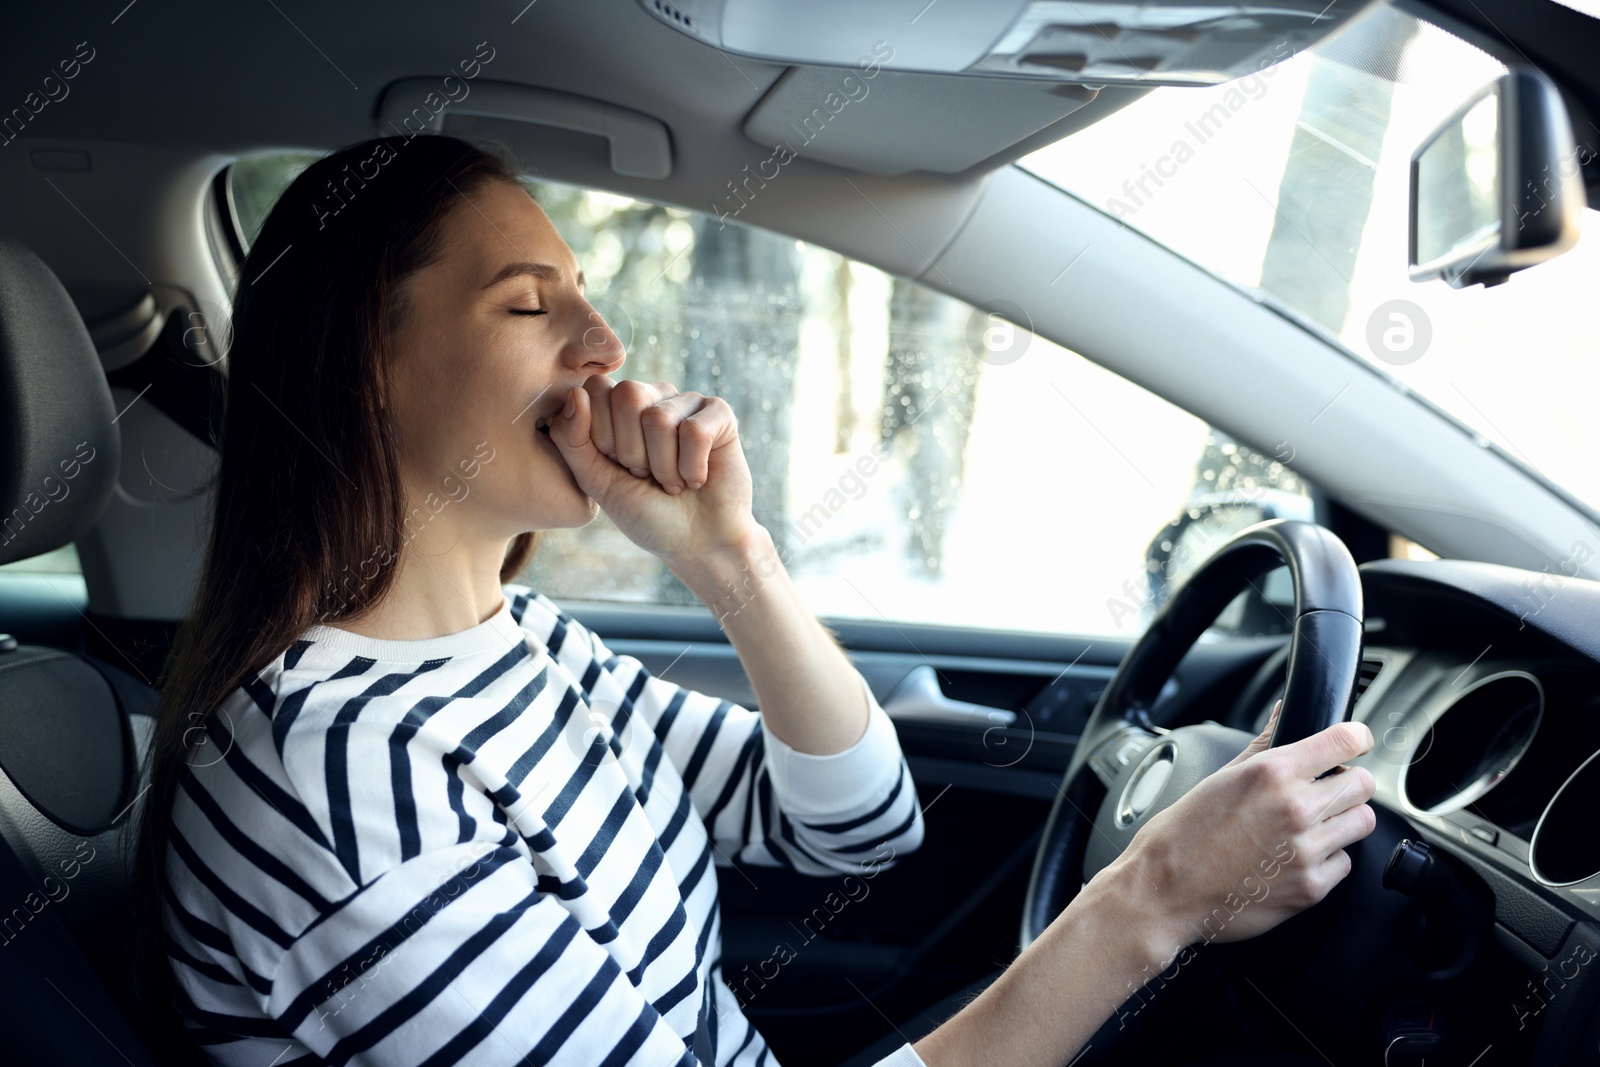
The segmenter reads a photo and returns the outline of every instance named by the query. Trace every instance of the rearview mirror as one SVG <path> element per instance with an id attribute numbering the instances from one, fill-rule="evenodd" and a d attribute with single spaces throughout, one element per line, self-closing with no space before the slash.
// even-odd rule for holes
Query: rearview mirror
<path id="1" fill-rule="evenodd" d="M 1515 272 L 1557 256 L 1575 244 L 1584 203 L 1580 171 L 1587 161 L 1574 146 L 1570 121 L 1558 91 L 1542 74 L 1526 68 L 1509 70 L 1453 114 L 1412 154 L 1410 172 L 1410 276 L 1413 282 L 1441 278 L 1454 287 L 1499 284 Z"/>

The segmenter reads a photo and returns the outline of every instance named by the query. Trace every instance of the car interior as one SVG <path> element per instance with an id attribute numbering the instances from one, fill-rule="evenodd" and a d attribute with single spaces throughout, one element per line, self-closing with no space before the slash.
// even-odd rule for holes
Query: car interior
<path id="1" fill-rule="evenodd" d="M 1213 5 L 1178 2 L 634 0 L 219 6 L 115 2 L 30 9 L 0 47 L 0 876 L 0 1061 L 19 1064 L 206 1063 L 197 1046 L 137 1009 L 128 975 L 129 842 L 162 672 L 200 571 L 227 367 L 227 317 L 246 250 L 277 195 L 307 161 L 373 136 L 442 131 L 505 151 L 591 274 L 596 304 L 630 350 L 627 376 L 680 377 L 735 404 L 766 524 L 779 531 L 797 581 L 894 720 L 927 820 L 922 847 L 852 887 L 774 867 L 720 865 L 724 974 L 780 1062 L 865 1065 L 936 1027 L 991 982 L 1147 820 L 1242 748 L 1284 698 L 1277 744 L 1353 716 L 1372 728 L 1378 830 L 1352 849 L 1353 872 L 1326 901 L 1260 939 L 1212 945 L 1137 990 L 1107 991 L 1106 1023 L 1074 1063 L 1592 1064 L 1600 1038 L 1600 641 L 1600 496 L 1590 431 L 1600 352 L 1589 311 L 1600 269 L 1600 8 L 1583 0 L 1349 0 Z M 659 676 L 754 707 L 755 695 L 715 618 L 603 522 L 545 540 L 524 578 Z M 328 189 L 330 213 L 374 174 Z"/>

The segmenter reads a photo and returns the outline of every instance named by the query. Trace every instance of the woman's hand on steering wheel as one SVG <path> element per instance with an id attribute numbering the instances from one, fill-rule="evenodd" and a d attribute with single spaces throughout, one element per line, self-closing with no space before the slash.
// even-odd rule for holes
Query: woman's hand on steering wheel
<path id="1" fill-rule="evenodd" d="M 1367 769 L 1342 765 L 1372 749 L 1372 733 L 1362 722 L 1344 721 L 1290 745 L 1268 748 L 1281 700 L 1266 728 L 1236 759 L 1211 775 L 1143 827 L 1121 857 L 1096 876 L 1121 880 L 1129 892 L 1148 894 L 1159 938 L 1175 952 L 1196 942 L 1230 942 L 1257 936 L 1323 899 L 1351 870 L 1351 859 L 1343 849 L 1373 832 L 1377 817 L 1369 804 L 1376 784 Z"/>

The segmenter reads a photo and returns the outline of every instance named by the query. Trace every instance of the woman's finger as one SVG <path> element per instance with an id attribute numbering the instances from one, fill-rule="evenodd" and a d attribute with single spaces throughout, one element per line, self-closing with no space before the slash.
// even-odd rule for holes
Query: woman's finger
<path id="1" fill-rule="evenodd" d="M 1309 783 L 1304 801 L 1308 827 L 1334 817 L 1354 806 L 1366 803 L 1375 793 L 1375 782 L 1370 772 L 1361 767 L 1341 767 L 1338 772 Z"/>
<path id="2" fill-rule="evenodd" d="M 719 397 L 705 397 L 697 409 L 679 424 L 678 433 L 679 444 L 678 465 L 681 476 L 690 489 L 700 489 L 709 478 L 710 455 L 717 448 L 737 439 L 737 422 L 731 407 Z"/>
<path id="3" fill-rule="evenodd" d="M 645 410 L 641 417 L 650 471 L 656 482 L 670 494 L 680 493 L 687 485 L 680 471 L 680 446 L 678 429 L 681 423 L 699 407 L 704 398 L 694 393 L 669 395 Z"/>
<path id="4" fill-rule="evenodd" d="M 1371 750 L 1373 738 L 1370 728 L 1360 721 L 1348 720 L 1336 724 L 1303 739 L 1277 748 L 1271 751 L 1287 761 L 1297 777 L 1308 779 L 1314 778 Z"/>
<path id="5" fill-rule="evenodd" d="M 1270 746 L 1270 740 L 1277 723 L 1281 710 L 1283 702 L 1281 698 L 1276 701 L 1270 714 L 1269 719 L 1263 731 L 1254 738 L 1241 753 L 1224 766 L 1232 766 L 1267 750 Z"/>
<path id="6" fill-rule="evenodd" d="M 611 419 L 616 451 L 615 456 L 617 462 L 638 476 L 647 476 L 650 466 L 641 417 L 646 410 L 659 399 L 654 389 L 645 383 L 625 379 L 613 387 L 610 393 Z"/>
<path id="7" fill-rule="evenodd" d="M 1376 813 L 1369 804 L 1362 803 L 1350 807 L 1326 820 L 1315 829 L 1304 836 L 1303 840 L 1307 854 L 1317 861 L 1325 860 L 1334 853 L 1364 838 L 1376 827 Z"/>
<path id="8" fill-rule="evenodd" d="M 584 493 L 597 500 L 604 500 L 623 475 L 613 462 L 598 450 L 591 436 L 595 408 L 586 389 L 573 388 L 562 411 L 551 423 L 550 438 L 556 444 L 579 486 Z"/>
<path id="9" fill-rule="evenodd" d="M 589 439 L 599 453 L 615 461 L 616 446 L 609 395 L 614 387 L 614 382 L 600 375 L 592 375 L 584 381 L 582 387 L 588 393 L 590 417 Z"/>
<path id="10" fill-rule="evenodd" d="M 1337 849 L 1311 867 L 1302 883 L 1305 896 L 1298 904 L 1303 907 L 1310 907 L 1324 899 L 1331 890 L 1353 870 L 1353 862 L 1348 853 L 1341 849 Z"/>

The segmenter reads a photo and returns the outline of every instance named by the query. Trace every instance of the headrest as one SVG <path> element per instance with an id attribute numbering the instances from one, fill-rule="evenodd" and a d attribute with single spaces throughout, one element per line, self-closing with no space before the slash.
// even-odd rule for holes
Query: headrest
<path id="1" fill-rule="evenodd" d="M 62 284 L 40 258 L 14 239 L 0 236 L 0 564 L 35 556 L 75 541 L 97 521 L 112 493 L 120 466 L 120 439 L 111 395 L 96 349 L 77 310 Z"/>

